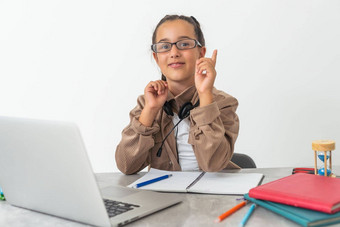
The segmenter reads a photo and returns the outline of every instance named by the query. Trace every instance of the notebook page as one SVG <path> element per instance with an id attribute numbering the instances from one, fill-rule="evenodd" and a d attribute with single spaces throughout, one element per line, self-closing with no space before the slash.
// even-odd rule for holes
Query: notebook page
<path id="1" fill-rule="evenodd" d="M 190 192 L 202 193 L 217 194 L 225 194 L 242 195 L 249 192 L 250 189 L 259 185 L 260 182 L 263 177 L 263 174 L 257 173 L 226 173 L 216 172 L 218 173 L 207 172 L 201 179 L 188 190 Z"/>
<path id="2" fill-rule="evenodd" d="M 187 186 L 191 184 L 201 173 L 202 172 L 191 172 L 173 171 L 169 171 L 159 170 L 151 168 L 149 172 L 139 179 L 128 186 L 128 187 L 132 187 L 139 183 L 159 177 L 168 174 L 172 174 L 172 177 L 147 185 L 141 187 L 137 189 L 140 189 L 157 191 L 176 192 L 186 192 L 187 190 L 186 191 Z"/>

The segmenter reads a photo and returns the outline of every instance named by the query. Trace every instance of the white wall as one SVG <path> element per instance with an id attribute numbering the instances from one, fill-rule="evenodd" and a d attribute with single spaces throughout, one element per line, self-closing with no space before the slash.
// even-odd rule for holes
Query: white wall
<path id="1" fill-rule="evenodd" d="M 148 81 L 158 79 L 161 74 L 153 61 L 150 50 L 151 38 L 154 27 L 165 14 L 177 14 L 194 15 L 200 22 L 205 34 L 209 57 L 214 49 L 218 50 L 216 87 L 238 98 L 240 104 L 238 112 L 241 121 L 239 138 L 236 145 L 236 152 L 245 153 L 253 157 L 259 167 L 304 166 L 313 165 L 312 141 L 316 139 L 333 139 L 340 143 L 340 78 L 340 1 L 287 0 L 211 1 L 199 0 L 181 1 L 138 0 L 116 1 L 63 0 L 59 1 L 32 0 L 28 1 L 0 1 L 0 115 L 75 121 L 80 126 L 88 151 L 91 162 L 96 172 L 117 171 L 114 156 L 115 148 L 121 137 L 121 131 L 129 123 L 128 112 L 135 106 L 137 96 L 141 94 Z M 334 150 L 333 164 L 340 165 L 340 151 Z"/>

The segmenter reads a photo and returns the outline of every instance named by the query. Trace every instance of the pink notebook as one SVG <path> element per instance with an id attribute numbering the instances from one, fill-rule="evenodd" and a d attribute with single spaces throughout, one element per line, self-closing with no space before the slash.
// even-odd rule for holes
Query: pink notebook
<path id="1" fill-rule="evenodd" d="M 298 173 L 256 187 L 251 189 L 249 192 L 249 197 L 257 199 L 265 200 L 284 204 L 318 211 L 328 213 L 334 213 L 340 210 L 340 179 L 316 175 L 312 174 Z"/>

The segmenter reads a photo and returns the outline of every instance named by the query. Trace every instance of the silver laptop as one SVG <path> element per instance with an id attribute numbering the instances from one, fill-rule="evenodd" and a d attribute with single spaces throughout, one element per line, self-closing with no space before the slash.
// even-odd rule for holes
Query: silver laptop
<path id="1" fill-rule="evenodd" d="M 20 207 L 80 222 L 97 226 L 123 225 L 180 202 L 178 195 L 160 193 L 148 191 L 141 191 L 120 186 L 114 186 L 106 188 L 100 192 L 87 155 L 78 127 L 74 123 L 4 117 L 0 117 L 0 183 L 8 203 Z M 106 206 L 111 206 L 111 213 L 107 213 Z M 120 207 L 117 212 L 116 206 Z"/>

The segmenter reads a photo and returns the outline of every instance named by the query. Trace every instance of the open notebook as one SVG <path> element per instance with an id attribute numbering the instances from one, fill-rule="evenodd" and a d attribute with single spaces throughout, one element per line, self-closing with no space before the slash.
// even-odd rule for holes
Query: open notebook
<path id="1" fill-rule="evenodd" d="M 139 179 L 128 186 L 133 188 L 136 184 L 162 176 L 168 174 L 172 174 L 172 177 L 147 185 L 139 188 L 139 189 L 170 192 L 188 192 L 212 194 L 225 194 L 242 195 L 249 192 L 250 189 L 259 185 L 263 177 L 263 174 L 257 173 L 233 173 L 211 172 L 192 172 L 170 171 L 159 170 L 151 168 L 149 172 Z"/>

